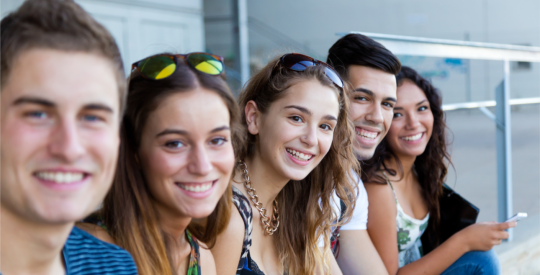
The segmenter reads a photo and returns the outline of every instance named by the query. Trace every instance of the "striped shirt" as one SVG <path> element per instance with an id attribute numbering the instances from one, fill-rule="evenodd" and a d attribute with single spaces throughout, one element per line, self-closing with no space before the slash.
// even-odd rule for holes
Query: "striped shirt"
<path id="1" fill-rule="evenodd" d="M 98 275 L 111 274 L 118 275 L 137 275 L 137 269 L 132 257 L 128 252 L 115 245 L 101 241 L 81 229 L 74 227 L 70 234 L 66 243 L 63 249 L 63 254 L 66 271 L 66 275 Z"/>

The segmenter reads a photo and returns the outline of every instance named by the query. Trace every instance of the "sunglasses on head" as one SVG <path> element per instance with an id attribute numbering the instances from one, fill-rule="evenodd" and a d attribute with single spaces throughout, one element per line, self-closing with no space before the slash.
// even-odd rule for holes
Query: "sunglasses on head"
<path id="1" fill-rule="evenodd" d="M 294 53 L 290 53 L 282 56 L 279 63 L 284 67 L 291 70 L 298 71 L 303 71 L 310 67 L 314 66 L 321 65 L 325 67 L 325 74 L 334 84 L 340 88 L 343 88 L 343 82 L 339 74 L 335 71 L 333 67 L 326 63 L 308 56 L 302 54 Z"/>
<path id="2" fill-rule="evenodd" d="M 223 57 L 211 54 L 199 52 L 183 54 L 161 54 L 148 57 L 132 64 L 132 72 L 137 71 L 145 78 L 157 80 L 166 78 L 172 75 L 177 70 L 179 59 L 183 59 L 187 64 L 198 71 L 211 75 L 219 75 L 224 71 Z"/>

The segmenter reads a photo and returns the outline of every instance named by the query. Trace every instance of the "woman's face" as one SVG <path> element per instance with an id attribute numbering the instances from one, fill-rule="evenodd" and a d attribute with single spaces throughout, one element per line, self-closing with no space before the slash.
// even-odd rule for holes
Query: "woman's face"
<path id="1" fill-rule="evenodd" d="M 434 118 L 427 97 L 421 89 L 409 80 L 404 80 L 403 84 L 397 88 L 397 103 L 394 109 L 394 115 L 391 126 L 386 138 L 392 151 L 398 155 L 413 156 L 418 156 L 423 153 L 432 134 Z"/>
<path id="2" fill-rule="evenodd" d="M 202 88 L 198 88 L 192 91 L 174 93 L 163 100 L 155 111 L 150 114 L 144 127 L 142 135 L 139 153 L 139 160 L 152 196 L 156 201 L 158 208 L 166 209 L 173 214 L 195 218 L 202 218 L 211 214 L 220 198 L 226 190 L 235 162 L 233 148 L 231 143 L 230 118 L 228 108 L 220 96 L 215 92 Z"/>
<path id="3" fill-rule="evenodd" d="M 321 161 L 328 151 L 332 143 L 334 130 L 336 126 L 339 113 L 339 103 L 337 93 L 332 89 L 323 85 L 317 80 L 305 80 L 297 83 L 286 90 L 283 97 L 272 103 L 265 114 L 261 114 L 257 111 L 256 119 L 251 115 L 255 105 L 251 100 L 245 108 L 248 124 L 248 128 L 251 134 L 258 135 L 257 150 L 258 157 L 270 168 L 272 173 L 285 179 L 300 180 L 305 178 Z"/>

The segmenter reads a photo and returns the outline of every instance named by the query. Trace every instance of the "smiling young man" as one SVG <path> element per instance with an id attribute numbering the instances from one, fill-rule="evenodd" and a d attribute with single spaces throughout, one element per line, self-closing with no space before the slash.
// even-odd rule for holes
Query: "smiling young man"
<path id="1" fill-rule="evenodd" d="M 119 51 L 111 35 L 79 6 L 70 0 L 30 0 L 1 21 L 1 198 L 1 272 L 5 274 L 83 274 L 134 274 L 138 273 L 130 255 L 116 246 L 102 242 L 74 227 L 75 222 L 89 215 L 101 202 L 111 185 L 118 156 L 119 128 L 126 87 Z"/>
<path id="2" fill-rule="evenodd" d="M 360 162 L 368 160 L 372 157 L 377 146 L 385 136 L 390 127 L 393 116 L 393 108 L 396 103 L 396 75 L 400 72 L 401 65 L 397 57 L 379 43 L 361 34 L 349 34 L 338 40 L 329 50 L 327 62 L 333 66 L 343 79 L 352 85 L 353 91 L 349 96 L 350 100 L 349 119 L 354 123 L 356 135 L 354 147 L 354 153 Z M 368 197 L 362 182 L 358 176 L 359 194 L 352 218 L 348 223 L 339 228 L 339 248 L 337 259 L 340 268 L 344 274 L 388 274 L 385 267 L 367 232 L 368 204 Z"/>

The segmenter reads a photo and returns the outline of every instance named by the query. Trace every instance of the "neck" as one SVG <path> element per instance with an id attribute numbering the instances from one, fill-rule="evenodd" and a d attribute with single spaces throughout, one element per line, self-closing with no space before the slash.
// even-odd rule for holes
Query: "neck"
<path id="1" fill-rule="evenodd" d="M 290 179 L 283 177 L 278 173 L 277 173 L 257 154 L 252 158 L 245 160 L 247 166 L 252 187 L 255 189 L 260 202 L 263 203 L 263 208 L 272 209 L 272 203 L 280 192 L 290 180 Z M 243 174 L 243 171 L 239 171 Z M 243 181 L 243 175 L 242 177 L 242 183 Z M 272 213 L 271 211 L 266 213 Z"/>
<path id="2" fill-rule="evenodd" d="M 2 206 L 0 212 L 2 225 L 1 232 L 1 251 L 6 252 L 1 255 L 1 271 L 5 274 L 64 274 L 65 271 L 63 259 L 61 252 L 68 237 L 74 225 L 74 222 L 58 224 L 48 224 L 30 221 L 18 216 L 13 212 Z"/>
<path id="3" fill-rule="evenodd" d="M 398 174 L 394 179 L 398 181 L 409 181 L 414 175 L 413 170 L 413 166 L 417 156 L 413 156 L 397 155 L 397 160 L 398 158 L 402 166 L 403 172 L 403 177 L 402 177 Z M 392 160 L 385 161 L 385 165 L 389 168 L 399 172 L 397 163 L 395 159 L 390 159 Z"/>
<path id="4" fill-rule="evenodd" d="M 159 205 L 156 207 L 158 214 L 158 218 L 161 230 L 162 229 L 175 240 L 180 242 L 185 241 L 185 231 L 190 222 L 191 222 L 192 218 L 187 216 L 181 216 L 176 212 L 170 210 L 164 206 Z"/>

